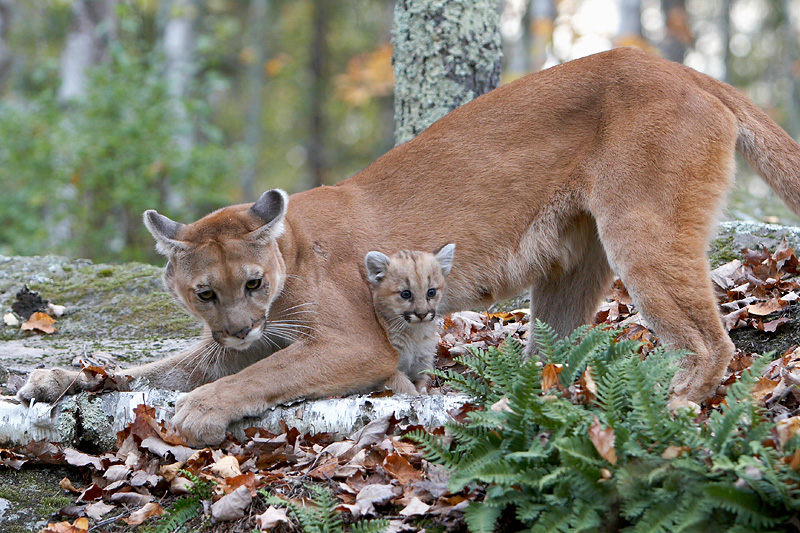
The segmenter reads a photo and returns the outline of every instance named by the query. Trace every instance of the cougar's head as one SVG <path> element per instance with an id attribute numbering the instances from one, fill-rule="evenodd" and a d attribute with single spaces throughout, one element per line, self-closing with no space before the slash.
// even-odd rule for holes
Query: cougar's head
<path id="1" fill-rule="evenodd" d="M 176 301 L 191 314 L 203 320 L 210 330 L 215 341 L 225 348 L 244 350 L 260 339 L 271 304 L 281 292 L 285 276 L 285 265 L 275 240 L 283 234 L 288 197 L 284 191 L 276 189 L 265 192 L 254 204 L 227 207 L 214 212 L 191 224 L 177 223 L 151 209 L 144 213 L 144 223 L 156 241 L 156 250 L 169 259 L 164 272 L 164 285 Z"/>
<path id="2" fill-rule="evenodd" d="M 445 289 L 445 279 L 451 270 L 455 248 L 455 244 L 447 244 L 434 253 L 403 250 L 389 257 L 380 252 L 374 251 L 368 252 L 365 257 L 365 264 L 369 281 L 372 286 L 375 309 L 386 321 L 392 331 L 403 329 L 407 324 L 434 320 Z"/>

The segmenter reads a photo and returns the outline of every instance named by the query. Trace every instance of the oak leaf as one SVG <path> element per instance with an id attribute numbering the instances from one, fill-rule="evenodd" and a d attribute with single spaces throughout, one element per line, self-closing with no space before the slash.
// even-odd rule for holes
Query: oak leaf
<path id="1" fill-rule="evenodd" d="M 273 506 L 269 506 L 263 514 L 256 516 L 256 523 L 261 530 L 262 531 L 269 531 L 276 527 L 280 523 L 289 523 L 289 519 L 286 510 L 277 508 Z"/>
<path id="2" fill-rule="evenodd" d="M 46 334 L 53 334 L 56 330 L 53 326 L 56 320 L 45 313 L 41 312 L 35 312 L 21 327 L 22 330 L 39 331 Z"/>
<path id="3" fill-rule="evenodd" d="M 123 519 L 127 524 L 133 526 L 142 524 L 144 521 L 153 516 L 162 516 L 166 511 L 156 502 L 149 502 L 138 510 L 131 513 L 129 517 Z"/>
<path id="4" fill-rule="evenodd" d="M 602 429 L 600 420 L 595 416 L 591 425 L 588 431 L 590 440 L 600 455 L 611 464 L 617 464 L 617 459 L 615 448 L 615 437 L 613 429 L 610 427 Z"/>

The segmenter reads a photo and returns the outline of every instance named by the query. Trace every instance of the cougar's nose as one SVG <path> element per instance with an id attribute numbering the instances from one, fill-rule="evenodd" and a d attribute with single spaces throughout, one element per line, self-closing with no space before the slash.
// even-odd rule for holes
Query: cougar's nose
<path id="1" fill-rule="evenodd" d="M 414 312 L 414 313 L 417 318 L 421 321 L 422 321 L 428 316 L 429 312 L 427 311 L 421 313 L 417 311 Z"/>
<path id="2" fill-rule="evenodd" d="M 229 334 L 238 338 L 243 339 L 252 331 L 252 327 L 246 327 L 234 333 Z"/>

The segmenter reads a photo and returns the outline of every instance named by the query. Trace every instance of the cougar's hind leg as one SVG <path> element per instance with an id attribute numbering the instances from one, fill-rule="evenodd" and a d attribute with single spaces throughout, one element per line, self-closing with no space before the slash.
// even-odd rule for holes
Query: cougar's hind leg
<path id="1" fill-rule="evenodd" d="M 531 288 L 531 318 L 541 320 L 552 327 L 561 336 L 569 335 L 577 326 L 591 323 L 599 303 L 605 292 L 609 289 L 613 276 L 602 245 L 599 239 L 594 221 L 590 216 L 584 215 L 568 228 L 560 240 L 563 256 L 557 260 L 550 270 L 534 282 Z M 533 343 L 529 343 L 529 353 L 533 353 L 536 348 Z"/>
<path id="2" fill-rule="evenodd" d="M 697 217 L 689 224 L 679 217 L 663 216 L 663 202 L 645 207 L 641 206 L 626 214 L 614 213 L 610 217 L 598 216 L 598 227 L 609 261 L 627 288 L 638 311 L 642 314 L 658 336 L 668 347 L 690 351 L 680 362 L 681 369 L 672 382 L 674 400 L 678 403 L 691 401 L 699 403 L 714 393 L 733 354 L 734 347 L 722 325 L 710 278 L 710 271 L 706 255 L 707 232 L 702 226 L 710 227 L 713 214 L 708 212 L 687 213 L 688 207 L 682 213 Z"/>

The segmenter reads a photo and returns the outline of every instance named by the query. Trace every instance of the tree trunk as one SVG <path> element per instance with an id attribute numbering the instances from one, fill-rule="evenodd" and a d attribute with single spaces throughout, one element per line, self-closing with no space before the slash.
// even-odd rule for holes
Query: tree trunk
<path id="1" fill-rule="evenodd" d="M 81 394 L 64 398 L 55 404 L 36 403 L 29 408 L 14 401 L 0 400 L 0 447 L 15 446 L 38 440 L 61 443 L 66 446 L 88 445 L 99 449 L 114 449 L 116 442 L 116 434 L 134 420 L 133 409 L 141 404 L 157 407 L 156 414 L 161 420 L 170 420 L 175 403 L 184 393 L 154 389 L 143 389 L 135 392 L 107 392 L 100 394 Z M 227 429 L 238 438 L 243 438 L 245 428 L 256 426 L 277 433 L 282 432 L 281 422 L 304 433 L 327 432 L 346 437 L 375 419 L 390 415 L 409 424 L 432 428 L 439 427 L 453 419 L 448 413 L 470 400 L 464 394 L 426 395 L 414 397 L 399 395 L 386 397 L 352 396 L 341 398 L 299 402 L 266 410 L 263 414 L 232 423 Z"/>
<path id="2" fill-rule="evenodd" d="M 682 63 L 690 46 L 694 44 L 694 38 L 688 21 L 688 17 L 685 5 L 685 0 L 662 0 L 661 5 L 665 20 L 666 33 L 664 38 L 660 45 L 661 52 L 665 58 L 677 62 Z"/>
<path id="3" fill-rule="evenodd" d="M 13 4 L 11 0 L 0 0 L 0 94 L 6 86 L 8 79 L 12 60 L 12 56 L 7 44 L 7 40 L 13 12 Z"/>
<path id="4" fill-rule="evenodd" d="M 555 0 L 532 0 L 530 4 L 529 14 L 531 41 L 530 55 L 531 67 L 533 71 L 538 71 L 543 67 L 547 59 L 547 48 L 552 41 L 554 27 L 554 23 L 557 13 Z"/>
<path id="5" fill-rule="evenodd" d="M 497 2 L 490 0 L 473 0 L 469 2 L 454 0 L 398 0 L 395 9 L 392 42 L 394 47 L 393 60 L 395 75 L 395 144 L 400 144 L 411 139 L 447 113 L 478 96 L 495 88 L 499 82 L 502 56 Z"/>
<path id="6" fill-rule="evenodd" d="M 642 35 L 641 14 L 641 0 L 618 0 L 620 19 L 618 33 L 615 44 L 618 46 L 636 46 L 643 47 L 645 41 Z"/>
<path id="7" fill-rule="evenodd" d="M 311 73 L 312 77 L 310 99 L 310 134 L 308 156 L 310 171 L 310 188 L 325 184 L 327 180 L 327 156 L 325 144 L 325 135 L 326 129 L 324 107 L 328 90 L 328 44 L 327 40 L 328 20 L 328 0 L 313 0 L 313 36 L 311 46 Z"/>
<path id="8" fill-rule="evenodd" d="M 172 105 L 179 132 L 175 137 L 175 141 L 180 149 L 186 153 L 190 151 L 194 144 L 194 137 L 184 100 L 188 94 L 193 74 L 194 36 L 193 27 L 197 12 L 197 7 L 193 0 L 172 0 L 169 4 L 169 17 L 164 28 L 165 75 L 172 100 Z"/>
<path id="9" fill-rule="evenodd" d="M 60 68 L 61 84 L 58 91 L 59 101 L 79 100 L 85 97 L 88 82 L 86 69 L 107 59 L 108 43 L 116 37 L 116 8 L 117 0 L 75 0 L 72 5 L 72 23 L 61 55 Z"/>
<path id="10" fill-rule="evenodd" d="M 242 172 L 241 182 L 243 203 L 257 200 L 254 185 L 259 168 L 258 163 L 262 132 L 261 116 L 262 112 L 261 103 L 265 77 L 264 72 L 265 55 L 264 50 L 264 28 L 268 7 L 267 0 L 251 0 L 249 16 L 250 20 L 248 45 L 253 51 L 253 57 L 248 69 L 248 100 L 245 130 L 245 142 L 248 152 L 248 158 Z"/>

